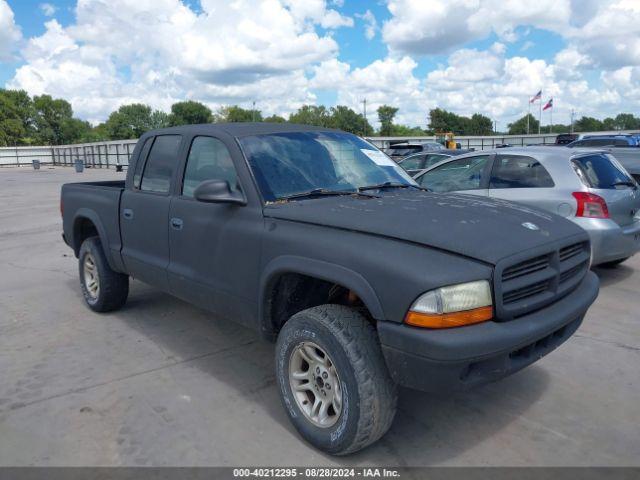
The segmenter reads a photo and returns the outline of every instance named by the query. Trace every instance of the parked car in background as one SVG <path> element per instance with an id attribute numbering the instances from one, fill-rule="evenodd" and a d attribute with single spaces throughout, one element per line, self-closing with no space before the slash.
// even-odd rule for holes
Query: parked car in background
<path id="1" fill-rule="evenodd" d="M 592 264 L 606 264 L 611 266 L 622 262 L 640 250 L 640 191 L 636 182 L 608 152 L 585 149 L 567 149 L 563 147 L 523 147 L 504 150 L 483 151 L 445 160 L 419 173 L 415 178 L 421 185 L 437 192 L 459 192 L 512 201 L 543 209 L 572 220 L 590 234 L 592 250 Z"/>
<path id="2" fill-rule="evenodd" d="M 472 150 L 467 149 L 455 150 L 446 149 L 444 150 L 440 150 L 413 154 L 398 160 L 398 164 L 411 175 L 414 175 L 419 172 L 448 158 L 459 155 L 471 152 Z"/>
<path id="3" fill-rule="evenodd" d="M 565 145 L 570 143 L 576 140 L 578 140 L 579 136 L 579 134 L 573 133 L 563 133 L 565 134 L 560 134 L 556 137 L 555 144 L 558 145 Z"/>
<path id="4" fill-rule="evenodd" d="M 437 142 L 402 142 L 389 145 L 391 146 L 385 151 L 391 158 L 397 161 L 402 158 L 412 154 L 429 151 L 441 150 L 445 150 L 445 147 L 441 144 Z"/>
<path id="5" fill-rule="evenodd" d="M 634 178 L 638 182 L 640 182 L 640 139 L 635 135 L 588 135 L 565 146 L 572 148 L 597 148 L 606 151 L 614 156 Z"/>

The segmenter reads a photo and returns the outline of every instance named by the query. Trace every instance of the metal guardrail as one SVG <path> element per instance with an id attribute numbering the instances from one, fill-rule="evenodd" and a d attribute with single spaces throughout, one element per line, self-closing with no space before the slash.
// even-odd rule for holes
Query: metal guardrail
<path id="1" fill-rule="evenodd" d="M 49 164 L 65 166 L 73 166 L 77 160 L 81 160 L 86 167 L 103 168 L 127 166 L 137 140 L 129 140 L 91 143 L 74 145 L 48 146 L 4 147 L 0 147 L 0 166 L 10 166 L 29 165 L 38 160 L 42 164 Z"/>
<path id="2" fill-rule="evenodd" d="M 77 160 L 81 160 L 86 168 L 127 167 L 137 139 L 90 143 L 73 145 L 47 146 L 0 147 L 0 166 L 8 166 L 31 165 L 35 159 L 42 164 L 49 164 L 65 166 L 73 166 Z M 456 137 L 456 142 L 460 144 L 460 148 L 481 150 L 494 148 L 498 145 L 507 144 L 514 146 L 537 145 L 549 145 L 555 142 L 557 134 L 542 134 L 540 135 L 507 135 L 485 136 L 466 136 Z M 370 142 L 382 149 L 388 148 L 392 142 L 436 141 L 434 136 L 417 136 L 415 137 L 366 137 Z M 582 134 L 609 134 L 640 133 L 637 131 L 618 131 L 614 132 L 585 132 Z"/>

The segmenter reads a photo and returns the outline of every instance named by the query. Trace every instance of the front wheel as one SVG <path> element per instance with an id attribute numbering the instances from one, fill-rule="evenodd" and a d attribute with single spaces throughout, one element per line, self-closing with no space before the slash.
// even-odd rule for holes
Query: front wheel
<path id="1" fill-rule="evenodd" d="M 119 309 L 127 300 L 129 288 L 129 276 L 112 270 L 109 265 L 98 237 L 89 237 L 82 243 L 79 253 L 79 275 L 82 292 L 86 303 L 93 310 L 99 312 L 106 312 Z"/>
<path id="2" fill-rule="evenodd" d="M 276 373 L 282 400 L 291 421 L 302 436 L 314 446 L 330 454 L 343 455 L 360 450 L 379 439 L 390 427 L 396 411 L 397 394 L 395 385 L 389 375 L 380 347 L 376 331 L 369 321 L 354 309 L 339 305 L 320 305 L 295 314 L 284 326 L 279 334 L 276 349 Z"/>

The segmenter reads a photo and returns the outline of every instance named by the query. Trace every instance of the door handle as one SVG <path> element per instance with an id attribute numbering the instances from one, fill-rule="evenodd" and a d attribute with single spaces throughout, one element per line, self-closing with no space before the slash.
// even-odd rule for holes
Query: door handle
<path id="1" fill-rule="evenodd" d="M 126 219 L 133 219 L 134 215 L 134 213 L 132 209 L 125 208 L 124 210 L 123 208 L 123 217 Z"/>
<path id="2" fill-rule="evenodd" d="M 179 218 L 175 218 L 175 217 L 170 220 L 171 227 L 177 230 L 181 230 L 183 226 L 183 220 Z"/>

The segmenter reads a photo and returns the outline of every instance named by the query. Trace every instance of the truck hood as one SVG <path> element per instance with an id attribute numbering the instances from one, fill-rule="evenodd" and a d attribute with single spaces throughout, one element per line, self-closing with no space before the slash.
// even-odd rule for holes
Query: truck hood
<path id="1" fill-rule="evenodd" d="M 266 217 L 348 230 L 410 242 L 455 253 L 495 265 L 500 259 L 552 242 L 575 235 L 580 235 L 587 239 L 585 232 L 571 222 L 559 216 L 522 205 L 475 195 L 433 193 L 414 190 L 397 190 L 382 193 L 379 198 L 367 198 L 359 196 L 321 197 L 266 205 L 264 212 Z"/>

